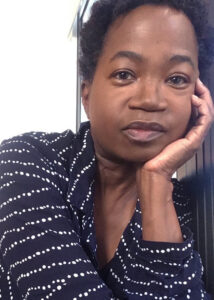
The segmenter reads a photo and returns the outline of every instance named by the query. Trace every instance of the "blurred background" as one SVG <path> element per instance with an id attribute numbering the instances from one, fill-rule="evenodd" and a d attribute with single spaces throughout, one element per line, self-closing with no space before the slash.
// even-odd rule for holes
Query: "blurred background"
<path id="1" fill-rule="evenodd" d="M 70 30 L 76 16 L 76 11 L 81 1 L 69 0 L 0 0 L 0 39 L 1 43 L 0 60 L 0 142 L 6 138 L 29 131 L 45 131 L 50 132 L 54 131 L 59 132 L 69 129 L 76 130 L 76 89 L 77 67 L 77 37 L 70 35 Z"/>

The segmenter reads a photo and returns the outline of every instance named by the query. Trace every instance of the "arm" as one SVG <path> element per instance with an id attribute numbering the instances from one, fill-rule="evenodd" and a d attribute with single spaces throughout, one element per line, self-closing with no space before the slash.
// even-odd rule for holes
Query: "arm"
<path id="1" fill-rule="evenodd" d="M 154 241 L 172 242 L 178 243 L 183 242 L 183 239 L 178 219 L 172 198 L 173 186 L 172 182 L 157 173 L 147 172 L 143 171 L 142 181 L 144 182 L 144 188 L 141 193 L 141 198 L 145 201 L 141 201 L 142 217 L 142 226 L 144 229 L 142 235 L 143 240 Z"/>
<path id="2" fill-rule="evenodd" d="M 211 96 L 209 90 L 201 83 L 197 80 L 196 87 L 196 92 L 201 96 L 199 97 L 192 96 L 192 104 L 194 108 L 198 110 L 198 117 L 194 125 L 186 135 L 185 137 L 176 141 L 169 145 L 158 155 L 138 169 L 137 174 L 138 193 L 140 198 L 143 216 L 143 220 L 142 220 L 144 228 L 143 239 L 154 241 L 183 242 L 177 217 L 172 200 L 172 189 L 171 178 L 174 172 L 193 156 L 202 143 L 214 119 L 214 109 Z"/>

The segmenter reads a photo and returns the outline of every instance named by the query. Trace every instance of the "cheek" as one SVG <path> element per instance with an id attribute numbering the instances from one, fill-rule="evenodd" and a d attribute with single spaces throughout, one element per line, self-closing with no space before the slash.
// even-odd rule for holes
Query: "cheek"
<path id="1" fill-rule="evenodd" d="M 184 127 L 186 123 L 186 125 L 187 125 L 190 119 L 191 115 L 191 108 L 188 104 L 180 113 L 180 114 L 177 115 L 178 120 L 181 125 L 183 124 Z"/>
<path id="2" fill-rule="evenodd" d="M 108 105 L 107 104 L 106 106 L 104 102 L 101 103 L 94 103 L 91 107 L 91 112 L 90 117 L 91 115 L 90 121 L 94 124 L 94 128 L 95 126 L 101 128 L 106 131 L 116 122 L 115 117 L 116 119 L 114 108 Z"/>
<path id="3" fill-rule="evenodd" d="M 189 126 L 191 118 L 192 109 L 190 100 L 183 102 L 183 105 L 180 106 L 175 109 L 174 118 L 174 127 L 177 133 L 178 138 L 183 136 L 186 132 L 186 131 Z"/>
<path id="4" fill-rule="evenodd" d="M 91 122 L 96 122 L 97 125 L 101 126 L 105 126 L 106 123 L 109 126 L 117 121 L 120 117 L 121 107 L 118 106 L 119 104 L 114 97 L 109 96 L 102 92 L 92 96 L 94 97 L 89 100 L 91 101 L 90 106 L 90 110 Z"/>

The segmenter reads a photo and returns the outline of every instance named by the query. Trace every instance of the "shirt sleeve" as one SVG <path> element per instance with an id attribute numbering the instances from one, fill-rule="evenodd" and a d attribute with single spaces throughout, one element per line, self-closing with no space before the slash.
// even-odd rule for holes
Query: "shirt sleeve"
<path id="1" fill-rule="evenodd" d="M 174 179 L 174 201 L 183 236 L 184 242 L 180 243 L 157 242 L 149 241 L 145 241 L 140 237 L 131 241 L 126 261 L 127 270 L 124 285 L 124 291 L 128 298 L 133 300 L 142 299 L 175 299 L 183 300 L 189 299 L 194 300 L 196 299 L 211 300 L 211 296 L 205 291 L 204 284 L 202 280 L 203 268 L 202 262 L 199 253 L 193 249 L 193 234 L 187 225 L 191 222 L 191 214 L 189 210 L 188 200 L 184 192 L 180 183 Z"/>
<path id="2" fill-rule="evenodd" d="M 15 299 L 33 300 L 40 299 L 78 299 L 82 297 L 89 299 L 116 299 L 111 291 L 99 276 L 96 270 L 81 246 L 79 236 L 74 229 L 75 219 L 71 217 L 70 212 L 62 198 L 64 192 L 59 180 L 59 175 L 55 170 L 54 164 L 60 165 L 57 155 L 54 162 L 40 152 L 35 145 L 35 140 L 31 143 L 31 137 L 20 136 L 8 140 L 4 140 L 0 146 L 0 284 L 0 294 L 4 300 Z M 60 174 L 60 180 L 68 181 L 65 174 Z"/>

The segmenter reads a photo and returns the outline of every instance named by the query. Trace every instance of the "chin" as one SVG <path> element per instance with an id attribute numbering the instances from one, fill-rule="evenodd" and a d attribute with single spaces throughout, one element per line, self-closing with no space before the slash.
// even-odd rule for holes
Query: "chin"
<path id="1" fill-rule="evenodd" d="M 157 152 L 147 153 L 146 152 L 142 153 L 130 153 L 126 155 L 118 157 L 117 160 L 117 162 L 130 163 L 139 164 L 143 164 L 150 160 L 151 160 L 158 155 L 161 151 Z"/>

